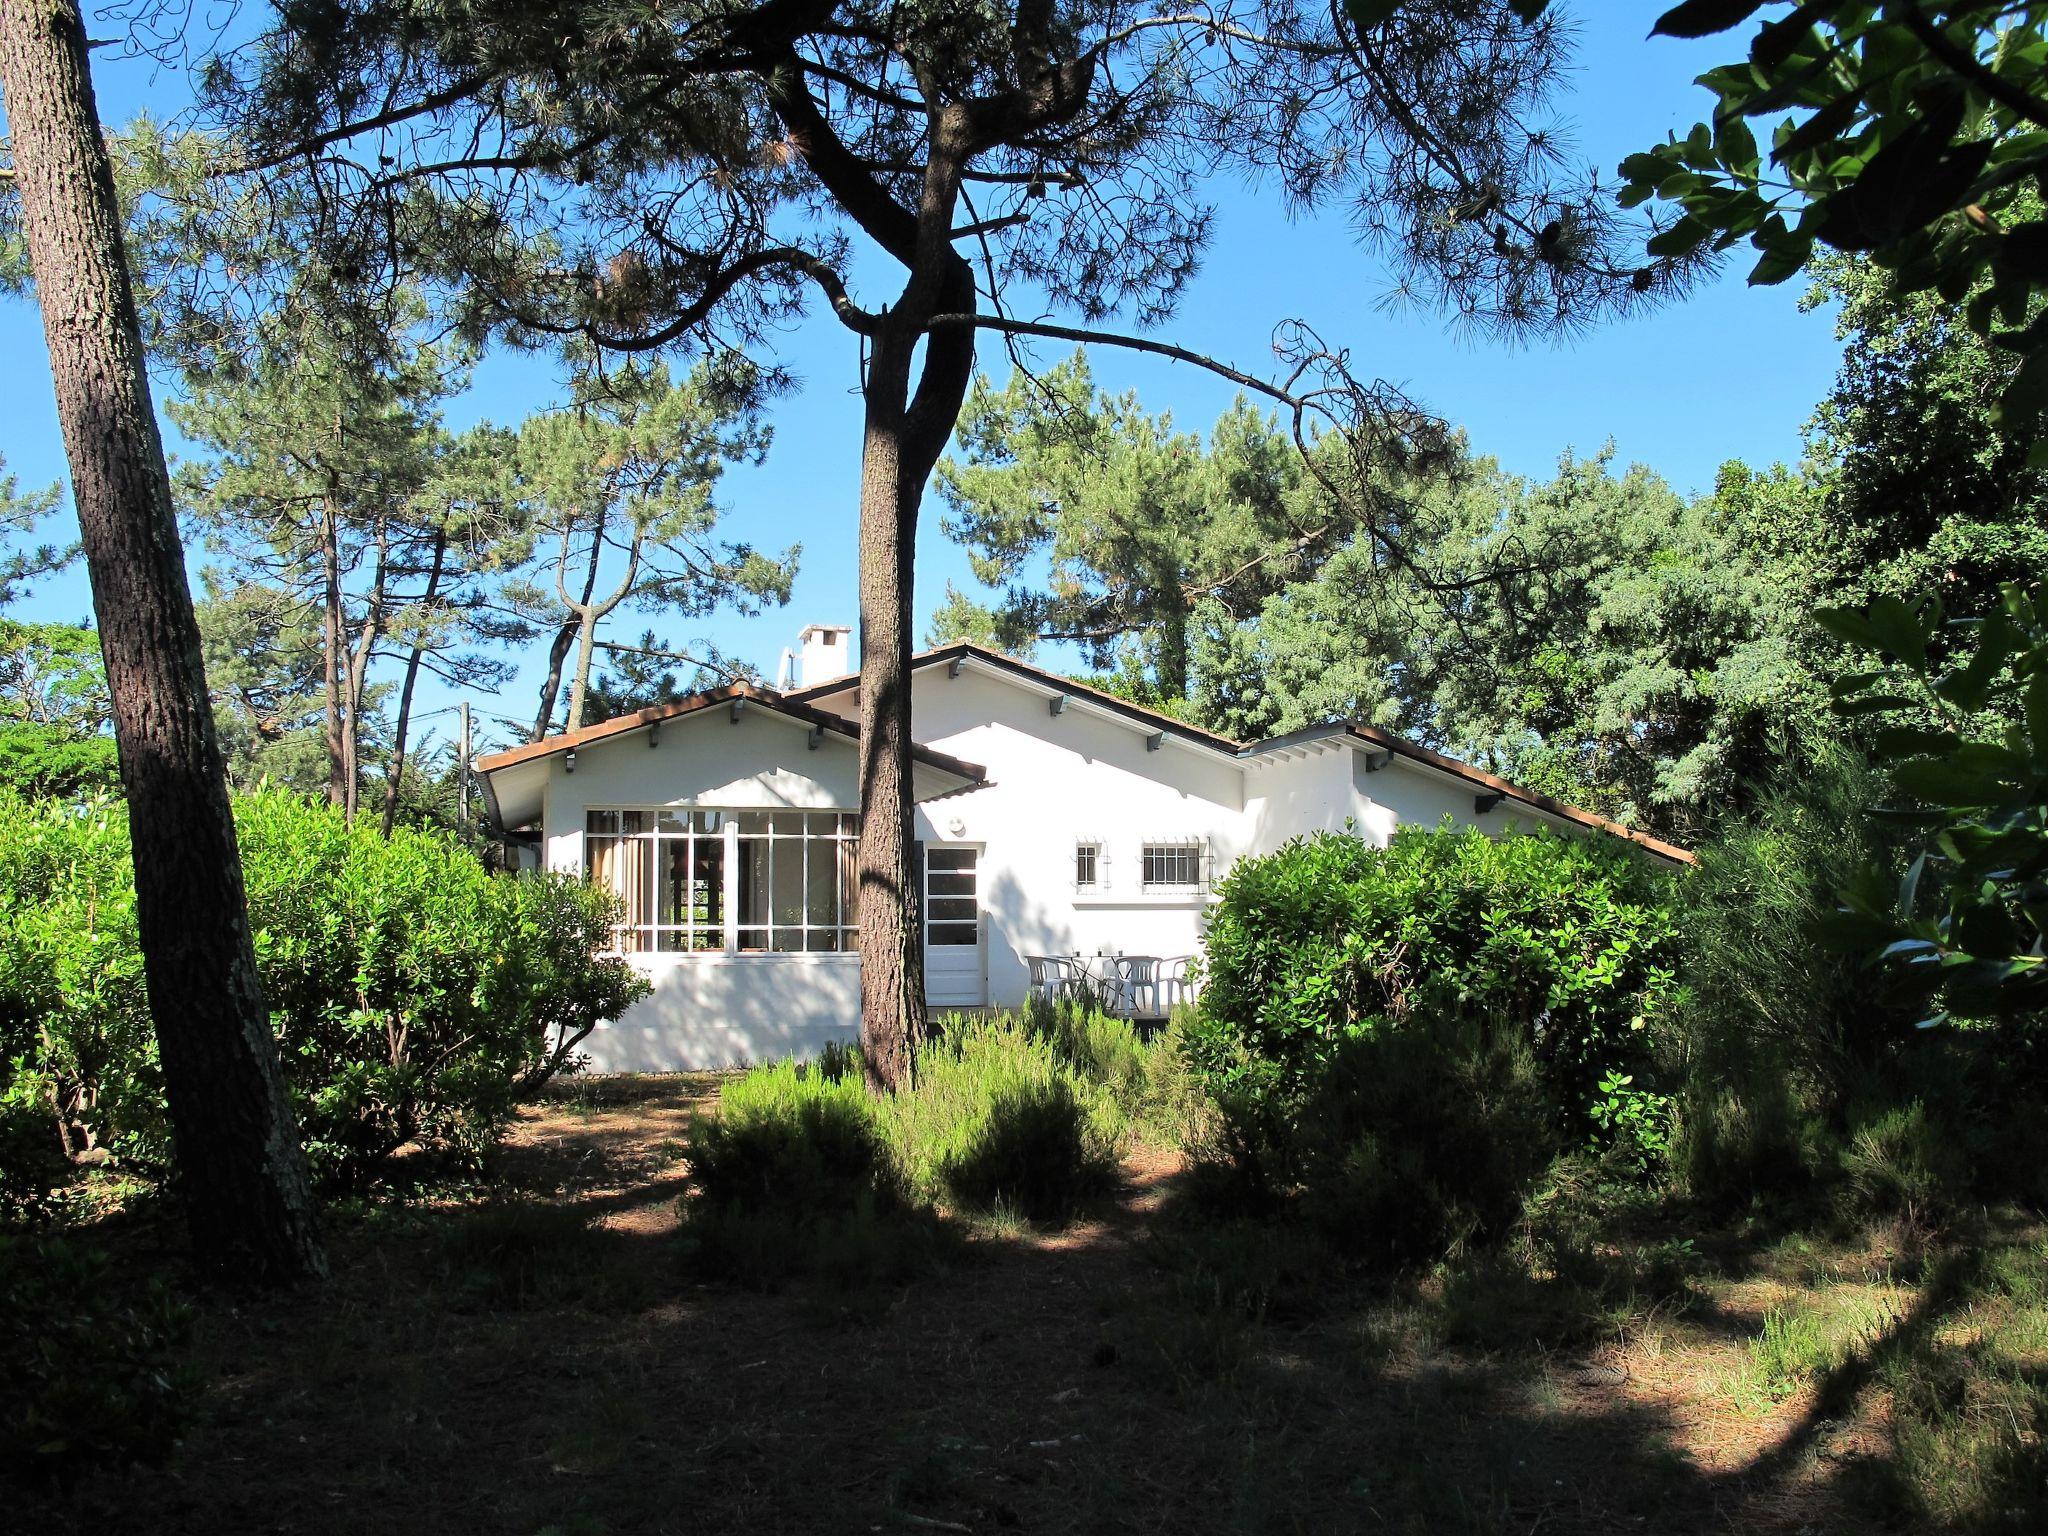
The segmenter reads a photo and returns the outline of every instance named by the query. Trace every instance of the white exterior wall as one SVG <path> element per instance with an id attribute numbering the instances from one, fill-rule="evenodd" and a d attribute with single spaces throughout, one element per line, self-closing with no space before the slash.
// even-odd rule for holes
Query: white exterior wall
<path id="1" fill-rule="evenodd" d="M 1567 834 L 1585 835 L 1586 828 L 1508 801 L 1481 815 L 1475 804 L 1482 787 L 1396 756 L 1373 772 L 1366 765 L 1385 753 L 1359 742 L 1333 738 L 1310 742 L 1248 765 L 1245 789 L 1249 852 L 1270 853 L 1293 837 L 1350 830 L 1373 846 L 1385 846 L 1401 826 L 1438 827 L 1448 818 L 1455 828 L 1477 827 L 1493 835 L 1530 830 L 1539 824 Z"/>
<path id="2" fill-rule="evenodd" d="M 652 807 L 852 809 L 858 803 L 853 742 L 828 731 L 811 750 L 805 725 L 758 709 L 744 710 L 736 724 L 722 708 L 664 723 L 653 748 L 641 730 L 579 748 L 573 774 L 560 754 L 548 760 L 541 844 L 546 869 L 582 875 L 587 809 Z M 601 1073 L 702 1069 L 791 1056 L 812 1057 L 830 1041 L 850 1042 L 858 1032 L 860 959 L 854 954 L 734 954 L 636 953 L 626 958 L 655 988 L 616 1021 L 600 1025 L 583 1043 L 591 1071 Z"/>
<path id="3" fill-rule="evenodd" d="M 1260 854 L 1270 853 L 1292 838 L 1320 832 L 1343 832 L 1352 822 L 1363 837 L 1371 835 L 1360 819 L 1361 809 L 1354 794 L 1349 750 L 1339 743 L 1316 743 L 1294 755 L 1248 764 L 1244 774 L 1248 851 Z"/>
<path id="4" fill-rule="evenodd" d="M 942 666 L 925 667 L 913 677 L 913 721 L 919 743 L 986 767 L 989 785 L 920 806 L 917 835 L 928 844 L 980 847 L 987 1004 L 994 1007 L 1021 1007 L 1028 985 L 1027 955 L 1114 952 L 1163 956 L 1195 955 L 1200 949 L 1207 894 L 1150 894 L 1141 889 L 1143 843 L 1199 838 L 1208 844 L 1209 887 L 1244 848 L 1243 770 L 1236 762 L 1192 749 L 1169 735 L 1157 751 L 1147 750 L 1147 728 L 1097 713 L 1076 694 L 1063 714 L 1053 717 L 1046 694 L 968 665 L 956 679 Z M 1098 841 L 1106 854 L 1097 890 L 1075 889 L 1074 849 L 1080 841 Z M 817 701 L 822 708 L 851 711 L 850 695 Z"/>
<path id="5" fill-rule="evenodd" d="M 955 678 L 943 664 L 913 674 L 913 729 L 920 744 L 985 767 L 989 784 L 920 804 L 915 833 L 929 847 L 961 844 L 979 849 L 983 1003 L 1013 1009 L 1027 998 L 1027 955 L 1198 955 L 1214 887 L 1242 853 L 1268 853 L 1295 836 L 1347 829 L 1382 846 L 1401 825 L 1475 825 L 1497 834 L 1539 822 L 1579 830 L 1541 813 L 1506 805 L 1478 815 L 1473 784 L 1399 758 L 1368 772 L 1378 752 L 1340 735 L 1308 741 L 1247 762 L 1195 747 L 1169 733 L 1153 751 L 1151 729 L 1073 694 L 1061 715 L 1050 712 L 1051 688 L 970 660 Z M 543 773 L 541 856 L 546 868 L 581 875 L 589 808 L 853 809 L 859 800 L 852 740 L 826 731 L 814 748 L 806 724 L 754 707 L 734 722 L 723 707 L 663 723 L 655 745 L 639 730 L 579 748 L 573 774 L 561 755 L 506 770 L 502 786 L 527 795 Z M 594 1072 L 708 1069 L 789 1055 L 804 1057 L 858 1034 L 860 964 L 855 954 L 631 954 L 655 991 L 584 1042 Z M 1193 840 L 1207 845 L 1203 887 L 1194 893 L 1144 891 L 1142 845 Z M 1085 840 L 1103 849 L 1097 887 L 1076 889 L 1074 851 Z M 851 690 L 813 702 L 851 717 Z"/>

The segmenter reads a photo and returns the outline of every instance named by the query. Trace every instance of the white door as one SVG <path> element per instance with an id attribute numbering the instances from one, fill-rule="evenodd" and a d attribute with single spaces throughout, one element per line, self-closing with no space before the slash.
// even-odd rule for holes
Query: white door
<path id="1" fill-rule="evenodd" d="M 925 852 L 923 904 L 925 935 L 924 963 L 927 1003 L 942 1007 L 980 1007 L 985 1001 L 984 940 L 978 896 L 978 847 L 928 845 Z"/>

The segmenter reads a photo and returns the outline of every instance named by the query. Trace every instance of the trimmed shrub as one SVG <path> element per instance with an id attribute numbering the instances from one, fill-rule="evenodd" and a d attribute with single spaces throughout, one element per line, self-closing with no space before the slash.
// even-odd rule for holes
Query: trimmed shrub
<path id="1" fill-rule="evenodd" d="M 1467 1247 L 1491 1245 L 1509 1233 L 1557 1152 L 1556 1113 L 1529 1043 L 1515 1032 L 1469 1020 L 1414 1020 L 1404 1027 L 1356 1035 L 1336 1054 L 1309 1094 L 1300 1115 L 1296 1141 L 1303 1213 L 1339 1253 L 1382 1264 L 1427 1263 Z"/>
<path id="2" fill-rule="evenodd" d="M 187 1330 L 187 1313 L 158 1280 L 129 1284 L 104 1253 L 55 1239 L 0 1236 L 0 1391 L 0 1474 L 19 1482 L 63 1485 L 110 1462 L 158 1460 L 169 1449 L 184 1419 L 187 1382 L 173 1364 L 173 1351 Z"/>
<path id="3" fill-rule="evenodd" d="M 771 1286 L 793 1275 L 810 1275 L 848 1288 L 908 1278 L 940 1258 L 943 1239 L 930 1211 L 912 1200 L 883 1126 L 884 1106 L 870 1094 L 848 1055 L 830 1061 L 828 1070 L 787 1061 L 754 1069 L 722 1086 L 716 1114 L 694 1116 L 685 1143 L 695 1190 L 681 1205 L 685 1236 L 695 1265 L 707 1273 L 755 1286 Z"/>
<path id="4" fill-rule="evenodd" d="M 598 954 L 612 917 L 609 899 L 583 882 L 559 876 L 495 875 L 449 834 L 403 828 L 387 841 L 368 825 L 347 826 L 338 812 L 278 790 L 238 797 L 235 807 L 259 971 L 314 1171 L 330 1186 L 360 1182 L 396 1147 L 415 1141 L 475 1157 L 497 1137 L 516 1099 L 571 1062 L 575 1046 L 599 1020 L 620 1013 L 646 986 L 622 961 Z M 145 1174 L 165 1168 L 170 1154 L 135 922 L 132 873 L 123 807 L 35 805 L 0 794 L 0 1104 L 11 1118 L 42 1113 L 60 1158 L 98 1149 Z"/>
<path id="5" fill-rule="evenodd" d="M 1187 1052 L 1187 1036 L 1194 1010 L 1185 1005 L 1176 1008 L 1163 1029 L 1147 1040 L 1133 1022 L 1075 1002 L 1050 1003 L 1036 998 L 1021 1015 L 1026 1029 L 1049 1043 L 1057 1059 L 1079 1078 L 1106 1090 L 1140 1138 L 1168 1146 L 1190 1146 L 1203 1142 L 1210 1117 L 1208 1100 Z"/>
<path id="6" fill-rule="evenodd" d="M 904 1192 L 872 1099 L 857 1073 L 829 1075 L 788 1060 L 752 1070 L 722 1086 L 716 1114 L 693 1116 L 687 1135 L 687 1155 L 699 1202 L 712 1207 L 775 1208 L 810 1215 L 840 1212 L 864 1203 L 880 1210 L 901 1206 Z"/>
<path id="7" fill-rule="evenodd" d="M 1268 1183 L 1285 1184 L 1298 1176 L 1294 1124 L 1340 1059 L 1361 1040 L 1410 1028 L 1415 1020 L 1479 1020 L 1496 1050 L 1515 1039 L 1532 1057 L 1564 1138 L 1602 1146 L 1628 1136 L 1650 1162 L 1664 1133 L 1666 1102 L 1657 1087 L 1656 1050 L 1672 991 L 1676 944 L 1668 878 L 1632 849 L 1538 833 L 1491 838 L 1480 831 L 1406 829 L 1382 849 L 1337 833 L 1294 840 L 1272 855 L 1241 860 L 1223 883 L 1207 939 L 1204 994 L 1188 1049 L 1224 1116 L 1236 1155 Z M 1629 1096 L 1618 1104 L 1615 1084 L 1626 1077 Z M 1449 1025 L 1437 1042 L 1465 1038 Z"/>
<path id="8" fill-rule="evenodd" d="M 1005 1206 L 1035 1221 L 1065 1220 L 1083 1201 L 1111 1188 L 1129 1128 L 1111 1092 L 1066 1067 L 1050 1043 L 1012 1018 L 993 1020 L 952 1017 L 941 1020 L 935 1037 L 918 1050 L 913 1089 L 886 1102 L 888 1131 L 911 1186 L 921 1197 L 981 1211 Z"/>

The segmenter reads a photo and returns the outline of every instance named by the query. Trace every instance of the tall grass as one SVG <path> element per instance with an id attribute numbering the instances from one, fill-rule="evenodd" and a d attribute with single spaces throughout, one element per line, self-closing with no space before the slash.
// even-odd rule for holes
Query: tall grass
<path id="1" fill-rule="evenodd" d="M 935 1038 L 919 1049 L 912 1089 L 882 1103 L 883 1121 L 909 1185 L 926 1199 L 973 1211 L 1008 1207 L 1035 1221 L 1066 1221 L 1085 1201 L 1110 1189 L 1129 1134 L 1128 1118 L 1111 1090 L 1067 1065 L 1048 1040 L 1011 1018 L 973 1019 L 954 1016 L 941 1020 Z"/>
<path id="2" fill-rule="evenodd" d="M 898 1276 L 938 1254 L 936 1217 L 941 1210 L 1047 1224 L 1063 1224 L 1114 1186 L 1120 1159 L 1140 1122 L 1162 1135 L 1187 1114 L 1185 1074 L 1170 1062 L 1174 1047 L 1143 1042 L 1129 1024 L 1086 1009 L 987 1019 L 947 1016 L 916 1053 L 912 1087 L 895 1095 L 871 1095 L 853 1053 L 842 1050 L 807 1066 L 787 1061 L 751 1070 L 723 1085 L 716 1113 L 694 1119 L 686 1141 L 694 1188 L 683 1204 L 686 1233 L 701 1267 L 748 1282 L 771 1282 L 792 1273 L 827 1274 L 852 1282 Z"/>

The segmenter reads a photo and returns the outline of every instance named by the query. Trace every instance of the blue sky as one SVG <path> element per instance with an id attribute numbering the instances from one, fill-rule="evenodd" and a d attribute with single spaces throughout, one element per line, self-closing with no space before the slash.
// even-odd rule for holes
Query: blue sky
<path id="1" fill-rule="evenodd" d="M 1707 490 L 1721 461 L 1796 459 L 1800 427 L 1831 380 L 1841 353 L 1828 312 L 1799 313 L 1799 285 L 1749 290 L 1742 260 L 1685 302 L 1560 343 L 1518 347 L 1455 333 L 1438 315 L 1386 310 L 1387 274 L 1354 244 L 1341 216 L 1290 224 L 1268 189 L 1216 186 L 1217 236 L 1174 324 L 1159 333 L 1258 373 L 1268 370 L 1273 326 L 1289 317 L 1307 320 L 1329 343 L 1349 349 L 1357 372 L 1383 377 L 1469 432 L 1474 448 L 1527 475 L 1546 475 L 1562 451 L 1594 452 L 1611 438 L 1621 459 L 1650 465 L 1683 490 Z M 853 338 L 824 314 L 787 335 L 779 353 L 802 387 L 775 407 L 776 446 L 763 467 L 731 473 L 722 495 L 730 532 L 773 549 L 800 540 L 804 557 L 790 605 L 749 620 L 726 614 L 677 626 L 670 640 L 706 639 L 771 671 L 778 652 L 806 621 L 852 622 L 860 420 Z M 1664 4 L 1581 3 L 1579 69 L 1559 114 L 1572 124 L 1577 153 L 1610 171 L 1624 154 L 1702 117 L 1711 102 L 1691 79 L 1731 51 L 1727 40 L 1688 44 L 1644 36 Z M 24 485 L 46 485 L 64 475 L 39 319 L 30 303 L 0 303 L 0 356 L 7 360 L 0 454 Z M 1136 389 L 1149 410 L 1170 410 L 1182 427 L 1202 429 L 1232 401 L 1232 387 L 1187 366 L 1098 348 L 1092 365 L 1103 388 Z M 510 424 L 559 397 L 554 368 L 545 357 L 490 358 L 450 417 L 457 428 L 483 418 Z M 149 62 L 101 56 L 95 68 L 103 118 L 117 124 L 144 108 L 166 116 L 182 104 L 183 77 Z M 939 531 L 937 504 L 928 502 L 919 544 L 917 612 L 928 616 L 950 580 L 970 584 L 965 558 Z M 16 611 L 23 618 L 79 619 L 91 610 L 82 570 L 48 583 Z M 535 664 L 510 686 L 503 705 L 479 700 L 481 713 L 531 717 Z M 1006 369 L 1001 352 L 985 345 L 986 367 Z M 1049 361 L 1066 349 L 1049 343 L 1039 355 Z"/>

